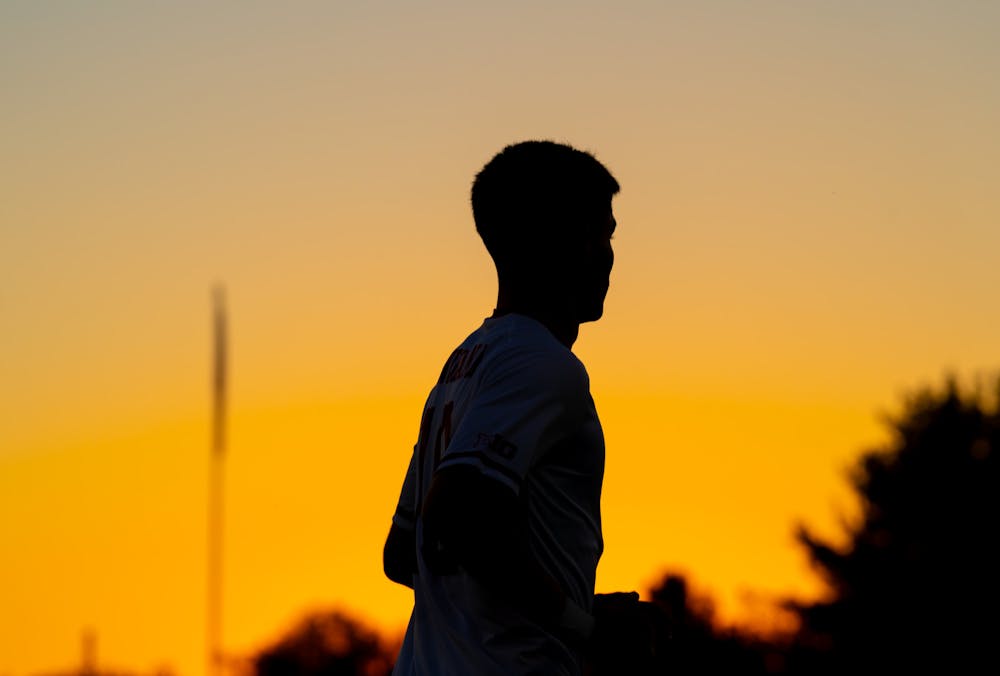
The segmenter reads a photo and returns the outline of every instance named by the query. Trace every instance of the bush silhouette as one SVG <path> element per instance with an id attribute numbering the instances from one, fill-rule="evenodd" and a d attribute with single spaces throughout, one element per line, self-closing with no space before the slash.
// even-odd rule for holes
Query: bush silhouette
<path id="1" fill-rule="evenodd" d="M 252 659 L 252 672 L 257 676 L 384 676 L 391 673 L 397 647 L 388 643 L 375 632 L 339 610 L 308 615 L 274 645 L 264 650 Z"/>

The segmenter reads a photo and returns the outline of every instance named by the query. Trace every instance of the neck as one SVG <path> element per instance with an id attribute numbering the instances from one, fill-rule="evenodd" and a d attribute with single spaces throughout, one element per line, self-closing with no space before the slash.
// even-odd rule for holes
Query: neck
<path id="1" fill-rule="evenodd" d="M 579 334 L 579 322 L 566 318 L 561 309 L 557 309 L 556 304 L 537 300 L 530 300 L 524 295 L 512 293 L 501 286 L 498 295 L 497 304 L 492 316 L 497 317 L 507 314 L 514 313 L 528 316 L 544 325 L 561 344 L 571 349 Z"/>

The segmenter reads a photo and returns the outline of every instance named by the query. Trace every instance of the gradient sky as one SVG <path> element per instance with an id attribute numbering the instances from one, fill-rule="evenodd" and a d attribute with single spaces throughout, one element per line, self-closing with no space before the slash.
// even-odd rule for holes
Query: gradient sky
<path id="1" fill-rule="evenodd" d="M 258 649 L 308 609 L 340 605 L 389 631 L 403 628 L 411 597 L 381 575 L 381 546 L 417 429 L 422 401 L 450 350 L 493 309 L 494 275 L 472 225 L 467 193 L 474 173 L 501 147 L 518 139 L 552 138 L 594 151 L 623 183 L 617 202 L 616 265 L 604 320 L 583 328 L 576 350 L 587 365 L 609 445 L 603 510 L 607 548 L 598 573 L 598 590 L 645 589 L 666 569 L 685 571 L 732 619 L 749 616 L 757 600 L 820 590 L 791 534 L 800 519 L 831 535 L 853 508 L 843 475 L 854 456 L 884 439 L 878 415 L 896 409 L 901 395 L 950 371 L 973 374 L 998 366 L 1000 262 L 999 4 L 982 1 L 514 2 L 227 3 L 5 2 L 0 6 L 0 640 L 0 676 L 19 676 L 76 665 L 82 630 L 96 630 L 100 666 L 146 670 L 169 664 L 183 676 L 203 674 L 211 285 L 225 283 L 231 311 L 233 381 L 227 483 L 225 643 L 236 654 Z"/>

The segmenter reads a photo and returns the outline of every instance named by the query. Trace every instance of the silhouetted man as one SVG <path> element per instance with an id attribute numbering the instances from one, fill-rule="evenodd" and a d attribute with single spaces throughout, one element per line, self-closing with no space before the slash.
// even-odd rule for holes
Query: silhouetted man
<path id="1" fill-rule="evenodd" d="M 427 400 L 419 433 L 383 553 L 386 576 L 414 590 L 415 604 L 394 673 L 446 675 L 581 674 L 583 654 L 600 658 L 622 648 L 621 630 L 636 619 L 637 594 L 594 595 L 595 571 L 603 549 L 600 502 L 604 465 L 603 436 L 583 364 L 571 352 L 580 324 L 601 318 L 613 262 L 611 238 L 616 226 L 611 203 L 620 186 L 607 169 L 589 154 L 562 144 L 534 141 L 507 146 L 480 171 L 471 189 L 475 225 L 496 266 L 500 288 L 494 312 L 451 354 Z"/>

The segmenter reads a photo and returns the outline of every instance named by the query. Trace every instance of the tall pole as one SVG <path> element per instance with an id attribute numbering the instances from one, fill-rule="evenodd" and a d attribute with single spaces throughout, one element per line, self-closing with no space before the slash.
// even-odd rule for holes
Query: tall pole
<path id="1" fill-rule="evenodd" d="M 213 328 L 213 363 L 211 383 L 212 397 L 212 418 L 209 489 L 208 538 L 207 660 L 207 676 L 222 676 L 223 670 L 222 633 L 223 547 L 223 515 L 224 463 L 226 440 L 227 340 L 227 323 L 224 290 L 219 284 L 213 290 L 212 324 Z"/>

